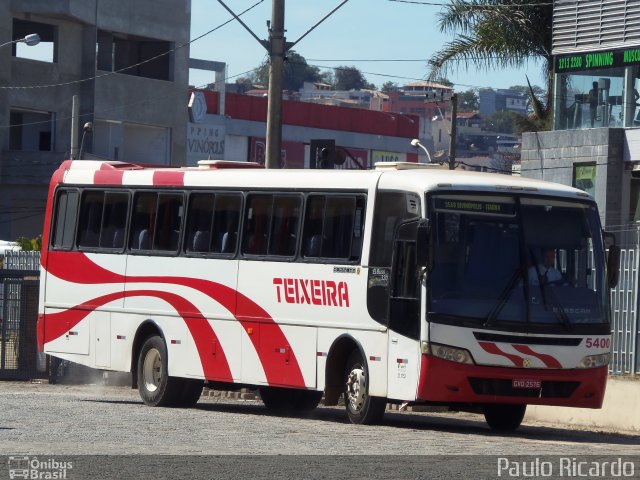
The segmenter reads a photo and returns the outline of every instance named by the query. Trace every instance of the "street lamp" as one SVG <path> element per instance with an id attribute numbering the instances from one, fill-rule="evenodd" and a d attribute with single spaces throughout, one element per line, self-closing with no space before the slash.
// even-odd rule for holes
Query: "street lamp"
<path id="1" fill-rule="evenodd" d="M 425 153 L 428 159 L 428 163 L 432 163 L 432 160 L 430 155 L 427 149 L 424 145 L 420 143 L 419 139 L 412 139 L 410 143 L 412 147 L 418 148 L 418 147 L 422 149 Z"/>
<path id="2" fill-rule="evenodd" d="M 39 35 L 36 33 L 32 34 L 27 35 L 23 38 L 11 41 L 1 44 L 0 43 L 0 48 L 9 45 L 16 43 L 24 43 L 29 46 L 33 46 L 38 44 L 41 40 Z"/>

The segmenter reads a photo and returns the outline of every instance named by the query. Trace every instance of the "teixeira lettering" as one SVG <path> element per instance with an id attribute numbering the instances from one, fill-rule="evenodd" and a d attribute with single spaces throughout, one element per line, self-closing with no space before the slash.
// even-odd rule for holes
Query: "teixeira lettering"
<path id="1" fill-rule="evenodd" d="M 278 303 L 299 304 L 305 304 L 321 306 L 349 307 L 349 301 L 348 284 L 343 281 L 337 282 L 330 280 L 307 279 L 291 278 L 282 278 L 278 277 L 273 279 L 273 284 L 276 288 L 276 294 Z"/>

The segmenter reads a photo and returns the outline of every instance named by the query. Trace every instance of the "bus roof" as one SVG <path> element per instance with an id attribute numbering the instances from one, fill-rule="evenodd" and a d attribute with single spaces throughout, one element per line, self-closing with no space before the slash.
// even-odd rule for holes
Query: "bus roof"
<path id="1" fill-rule="evenodd" d="M 452 171 L 444 168 L 427 168 L 419 163 L 415 168 L 405 163 L 365 171 L 353 170 L 273 169 L 255 168 L 255 164 L 239 167 L 237 162 L 226 162 L 204 163 L 197 167 L 162 167 L 128 163 L 85 160 L 64 161 L 60 168 L 64 173 L 62 183 L 111 186 L 118 185 L 179 187 L 185 186 L 231 188 L 269 188 L 306 190 L 313 189 L 325 189 L 366 190 L 377 185 L 382 189 L 413 191 L 419 193 L 427 191 L 457 191 L 461 190 L 476 191 L 526 193 L 544 195 L 558 195 L 573 198 L 592 199 L 587 193 L 572 187 L 534 179 L 491 173 L 456 170 Z"/>

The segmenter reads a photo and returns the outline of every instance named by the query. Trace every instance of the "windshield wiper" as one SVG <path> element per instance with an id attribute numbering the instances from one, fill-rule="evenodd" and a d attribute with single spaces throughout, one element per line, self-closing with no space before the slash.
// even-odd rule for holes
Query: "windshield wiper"
<path id="1" fill-rule="evenodd" d="M 562 306 L 551 289 L 547 290 L 549 288 L 549 284 L 544 281 L 543 275 L 541 275 L 539 267 L 535 261 L 535 257 L 532 250 L 530 251 L 533 262 L 533 267 L 535 270 L 537 276 L 543 303 L 545 310 L 549 311 L 549 306 L 547 300 L 547 296 L 550 297 L 551 303 L 551 310 L 565 327 L 569 332 L 572 328 L 572 324 Z"/>
<path id="2" fill-rule="evenodd" d="M 487 317 L 482 326 L 486 327 L 493 323 L 500 313 L 506 304 L 512 292 L 518 283 L 518 279 L 521 277 L 522 271 L 521 266 L 517 266 L 509 281 L 500 294 L 496 303 L 487 316 Z"/>

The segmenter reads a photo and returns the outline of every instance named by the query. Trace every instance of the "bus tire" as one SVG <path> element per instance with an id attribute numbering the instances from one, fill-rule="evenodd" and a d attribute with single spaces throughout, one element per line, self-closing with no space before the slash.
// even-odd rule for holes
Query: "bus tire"
<path id="1" fill-rule="evenodd" d="M 297 389 L 272 387 L 261 387 L 259 390 L 261 398 L 264 404 L 268 409 L 281 414 L 289 414 L 302 413 L 311 411 L 317 407 L 322 397 L 322 392 Z"/>
<path id="2" fill-rule="evenodd" d="M 149 337 L 144 341 L 138 357 L 138 366 L 137 371 L 138 387 L 140 395 L 145 404 L 149 406 L 154 406 L 169 407 L 176 406 L 183 391 L 183 384 L 182 379 L 168 376 L 167 349 L 163 338 L 157 335 L 154 335 Z"/>
<path id="3" fill-rule="evenodd" d="M 486 422 L 492 430 L 507 431 L 513 431 L 519 427 L 524 417 L 526 410 L 526 405 L 506 404 L 488 404 L 483 407 L 484 414 Z"/>
<path id="4" fill-rule="evenodd" d="M 350 421 L 355 424 L 374 424 L 380 422 L 384 414 L 386 406 L 386 399 L 379 397 L 373 397 L 369 395 L 369 377 L 367 364 L 359 351 L 355 350 L 350 354 L 347 362 L 344 375 L 344 394 L 346 410 Z"/>
<path id="5" fill-rule="evenodd" d="M 196 405 L 202 393 L 204 385 L 204 381 L 195 379 L 183 379 L 183 388 L 177 403 L 177 405 L 181 407 L 188 408 L 192 407 Z"/>
<path id="6" fill-rule="evenodd" d="M 302 413 L 306 413 L 311 411 L 315 409 L 319 404 L 322 398 L 323 394 L 322 392 L 310 390 L 298 390 L 298 397 L 295 408 L 298 412 Z"/>

